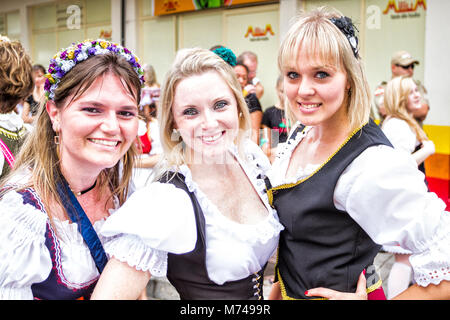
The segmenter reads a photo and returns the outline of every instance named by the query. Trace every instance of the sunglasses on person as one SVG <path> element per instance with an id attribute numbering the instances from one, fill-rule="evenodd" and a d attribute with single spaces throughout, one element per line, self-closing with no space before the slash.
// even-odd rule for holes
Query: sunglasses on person
<path id="1" fill-rule="evenodd" d="M 410 68 L 414 69 L 415 65 L 413 62 L 412 64 L 405 66 L 401 66 L 403 65 L 396 64 L 396 66 L 400 67 L 406 70 L 408 70 Z"/>

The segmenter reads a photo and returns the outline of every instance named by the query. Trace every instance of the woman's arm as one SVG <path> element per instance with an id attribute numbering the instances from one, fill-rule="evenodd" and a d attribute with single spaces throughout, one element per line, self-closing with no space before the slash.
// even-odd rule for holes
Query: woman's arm
<path id="1" fill-rule="evenodd" d="M 435 147 L 434 143 L 430 140 L 426 140 L 422 142 L 422 147 L 418 150 L 412 154 L 413 157 L 417 163 L 417 165 L 419 165 L 423 162 L 430 156 L 435 153 Z"/>
<path id="2" fill-rule="evenodd" d="M 430 284 L 428 286 L 424 287 L 415 284 L 404 291 L 397 296 L 392 299 L 395 300 L 450 300 L 450 281 L 443 280 L 438 285 Z"/>
<path id="3" fill-rule="evenodd" d="M 91 297 L 92 300 L 136 300 L 140 295 L 147 285 L 147 284 L 151 277 L 150 272 L 139 271 L 125 263 L 113 258 L 111 258 L 104 269 Z"/>
<path id="4" fill-rule="evenodd" d="M 271 289 L 268 299 L 271 300 L 282 300 L 281 290 L 279 281 L 273 283 Z"/>

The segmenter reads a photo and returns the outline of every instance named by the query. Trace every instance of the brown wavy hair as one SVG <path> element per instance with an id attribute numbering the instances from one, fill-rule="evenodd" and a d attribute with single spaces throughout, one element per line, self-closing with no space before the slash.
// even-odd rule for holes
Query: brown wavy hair
<path id="1" fill-rule="evenodd" d="M 22 46 L 20 42 L 16 41 L 11 42 L 7 41 L 0 41 L 0 113 L 8 113 L 14 110 L 17 104 L 23 101 L 31 94 L 33 88 L 32 69 L 31 59 Z"/>

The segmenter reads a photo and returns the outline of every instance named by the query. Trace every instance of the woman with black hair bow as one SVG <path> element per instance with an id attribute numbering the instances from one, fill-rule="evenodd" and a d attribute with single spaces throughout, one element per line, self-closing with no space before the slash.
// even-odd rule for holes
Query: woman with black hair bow
<path id="1" fill-rule="evenodd" d="M 271 298 L 300 299 L 322 297 L 331 299 L 352 297 L 337 291 L 354 292 L 359 275 L 365 271 L 368 288 L 356 293 L 362 298 L 377 299 L 385 299 L 373 262 L 381 245 L 398 245 L 412 252 L 410 259 L 417 284 L 404 292 L 398 298 L 429 298 L 436 299 L 449 298 L 450 286 L 450 215 L 445 211 L 445 205 L 434 193 L 429 193 L 415 162 L 409 157 L 394 149 L 379 127 L 370 118 L 370 91 L 358 53 L 358 42 L 352 21 L 335 10 L 321 8 L 301 16 L 288 32 L 280 48 L 278 64 L 284 79 L 284 88 L 288 103 L 288 116 L 294 125 L 287 142 L 279 152 L 273 164 L 268 191 L 269 199 L 285 228 L 280 234 L 276 272 L 277 281 L 271 294 Z"/>

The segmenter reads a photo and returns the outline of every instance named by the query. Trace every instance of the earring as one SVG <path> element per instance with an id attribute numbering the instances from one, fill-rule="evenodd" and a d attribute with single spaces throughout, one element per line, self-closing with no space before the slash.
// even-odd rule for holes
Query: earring
<path id="1" fill-rule="evenodd" d="M 58 134 L 57 133 L 54 137 L 54 143 L 57 145 L 61 144 L 60 143 L 60 138 Z"/>
<path id="2" fill-rule="evenodd" d="M 171 135 L 171 141 L 179 141 L 181 137 L 181 135 L 179 131 L 180 130 L 178 130 L 174 128 Z"/>

